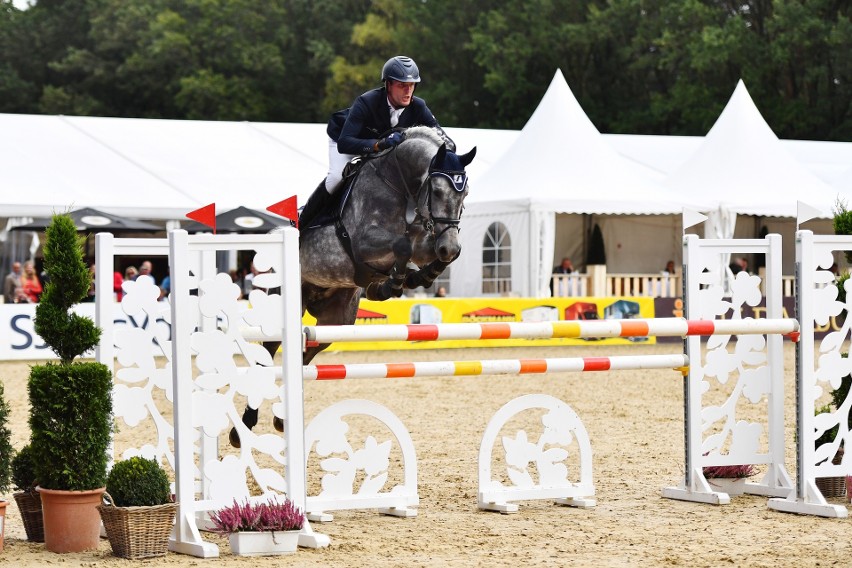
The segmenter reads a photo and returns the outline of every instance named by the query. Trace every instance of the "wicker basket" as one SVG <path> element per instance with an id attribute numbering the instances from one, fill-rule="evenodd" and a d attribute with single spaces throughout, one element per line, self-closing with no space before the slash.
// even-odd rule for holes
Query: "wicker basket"
<path id="1" fill-rule="evenodd" d="M 27 537 L 27 540 L 34 542 L 44 542 L 44 530 L 41 499 L 37 491 L 34 490 L 15 493 L 14 497 L 21 515 Z"/>
<path id="2" fill-rule="evenodd" d="M 173 503 L 155 506 L 119 507 L 113 506 L 111 497 L 105 493 L 106 504 L 98 506 L 105 529 L 114 554 L 123 558 L 136 559 L 163 556 L 167 553 L 169 537 L 173 526 L 177 505 Z"/>
<path id="3" fill-rule="evenodd" d="M 846 496 L 846 489 L 845 476 L 836 476 L 832 477 L 822 477 L 816 478 L 815 483 L 817 487 L 825 498 L 842 497 Z M 837 465 L 841 463 L 845 449 L 841 447 L 832 460 L 833 464 Z"/>

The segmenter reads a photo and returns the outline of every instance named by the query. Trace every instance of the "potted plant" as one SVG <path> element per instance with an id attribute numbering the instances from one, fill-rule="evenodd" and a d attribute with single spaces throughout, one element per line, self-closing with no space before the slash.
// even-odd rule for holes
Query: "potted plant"
<path id="1" fill-rule="evenodd" d="M 720 491 L 729 495 L 741 495 L 744 491 L 746 479 L 754 475 L 756 471 L 753 465 L 749 464 L 743 465 L 734 465 L 708 466 L 703 468 L 703 473 L 708 482 Z"/>
<path id="2" fill-rule="evenodd" d="M 165 471 L 157 461 L 137 456 L 115 463 L 108 475 L 106 483 L 106 503 L 98 507 L 113 553 L 120 557 L 134 559 L 163 556 L 167 553 L 169 536 L 171 532 L 177 506 L 171 500 L 170 482 Z"/>
<path id="3" fill-rule="evenodd" d="M 34 542 L 44 542 L 44 535 L 41 500 L 38 491 L 36 491 L 37 482 L 31 444 L 27 444 L 15 454 L 12 460 L 12 480 L 15 490 L 14 497 L 21 515 L 28 540 Z"/>
<path id="4" fill-rule="evenodd" d="M 304 522 L 304 514 L 287 498 L 272 498 L 265 503 L 252 503 L 248 501 L 241 504 L 234 500 L 233 504 L 213 512 L 210 518 L 213 525 L 213 531 L 219 534 L 228 535 L 232 552 L 237 555 L 250 556 L 294 553 L 297 549 L 299 534 Z"/>
<path id="5" fill-rule="evenodd" d="M 11 433 L 8 427 L 8 423 L 10 412 L 10 408 L 5 396 L 4 387 L 2 382 L 0 382 L 0 494 L 7 493 L 11 484 L 11 465 L 14 455 L 14 450 L 11 444 Z M 5 518 L 8 501 L 0 500 L 0 552 L 3 548 L 5 529 Z"/>
<path id="6" fill-rule="evenodd" d="M 840 385 L 830 392 L 831 402 L 815 410 L 815 415 L 830 413 L 842 406 L 852 385 L 852 376 L 848 375 L 842 377 Z M 816 477 L 816 485 L 824 497 L 841 497 L 847 494 L 845 476 Z M 815 448 L 834 442 L 839 432 L 839 426 L 835 425 L 821 434 L 815 441 Z M 835 465 L 841 463 L 845 450 L 845 445 L 841 442 L 831 461 Z M 852 429 L 852 414 L 847 419 L 847 427 Z M 848 354 L 844 352 L 840 355 L 845 358 Z"/>
<path id="7" fill-rule="evenodd" d="M 29 381 L 31 444 L 42 504 L 46 549 L 56 552 L 76 552 L 98 548 L 100 533 L 100 516 L 97 509 L 105 489 L 109 448 L 113 423 L 111 370 L 105 365 L 92 361 L 75 362 L 74 359 L 93 349 L 98 343 L 101 333 L 92 320 L 72 312 L 72 307 L 87 297 L 90 281 L 89 270 L 83 260 L 82 240 L 70 215 L 54 215 L 46 231 L 44 250 L 45 269 L 50 276 L 35 313 L 34 330 L 58 357 L 60 361 L 32 366 Z"/>

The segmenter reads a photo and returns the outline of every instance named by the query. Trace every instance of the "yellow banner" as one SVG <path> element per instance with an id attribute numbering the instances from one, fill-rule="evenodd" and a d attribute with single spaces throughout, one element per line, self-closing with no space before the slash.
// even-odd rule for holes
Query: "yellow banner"
<path id="1" fill-rule="evenodd" d="M 479 323 L 488 322 L 525 322 L 654 318 L 654 298 L 584 297 L 580 298 L 549 298 L 539 299 L 505 298 L 418 298 L 394 299 L 382 302 L 361 299 L 356 325 L 397 324 Z M 557 339 L 463 340 L 409 342 L 404 341 L 335 343 L 330 350 L 347 351 L 488 347 L 603 344 L 656 343 L 656 337 L 642 338 L 611 338 L 593 339 L 561 338 Z M 302 321 L 306 325 L 314 325 L 317 321 L 307 313 Z"/>

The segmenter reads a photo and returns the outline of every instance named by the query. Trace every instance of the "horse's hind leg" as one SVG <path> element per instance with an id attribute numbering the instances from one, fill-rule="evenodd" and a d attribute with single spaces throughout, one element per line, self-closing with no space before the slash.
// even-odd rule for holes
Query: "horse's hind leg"
<path id="1" fill-rule="evenodd" d="M 350 325 L 355 323 L 360 297 L 360 288 L 341 288 L 330 291 L 317 288 L 303 286 L 303 297 L 308 312 L 317 319 L 316 326 L 331 325 Z M 320 344 L 306 348 L 303 358 L 303 364 L 308 365 L 316 355 L 327 348 L 330 344 Z"/>

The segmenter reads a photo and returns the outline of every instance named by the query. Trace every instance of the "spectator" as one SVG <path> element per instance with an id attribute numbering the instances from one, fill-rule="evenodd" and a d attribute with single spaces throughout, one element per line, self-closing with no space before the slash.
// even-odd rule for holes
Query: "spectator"
<path id="1" fill-rule="evenodd" d="M 96 264 L 91 264 L 89 269 L 90 285 L 87 296 L 88 297 L 82 301 L 86 302 L 95 302 L 96 286 Z"/>
<path id="2" fill-rule="evenodd" d="M 253 280 L 255 276 L 259 273 L 255 266 L 253 261 L 250 266 L 250 270 L 243 279 L 243 296 L 248 298 L 253 288 Z"/>
<path id="3" fill-rule="evenodd" d="M 240 289 L 240 294 L 239 299 L 243 299 L 243 284 L 239 272 L 235 269 L 229 269 L 229 275 L 233 283 Z"/>
<path id="4" fill-rule="evenodd" d="M 732 274 L 735 275 L 744 270 L 746 265 L 746 261 L 742 257 L 738 257 L 731 262 L 729 266 Z"/>
<path id="5" fill-rule="evenodd" d="M 134 281 L 139 273 L 138 269 L 134 266 L 130 265 L 125 269 L 124 280 L 127 281 Z"/>
<path id="6" fill-rule="evenodd" d="M 32 303 L 31 299 L 25 294 L 22 287 L 19 286 L 14 289 L 14 299 L 12 303 Z"/>
<path id="7" fill-rule="evenodd" d="M 660 297 L 672 297 L 676 295 L 674 289 L 674 282 L 670 282 L 670 279 L 663 278 L 657 285 L 654 295 Z M 675 265 L 673 260 L 669 260 L 666 264 L 664 269 L 660 272 L 664 276 L 675 276 L 676 272 Z"/>
<path id="8" fill-rule="evenodd" d="M 571 259 L 568 257 L 564 257 L 561 262 L 561 264 L 553 268 L 553 273 L 558 274 L 569 274 L 574 272 L 574 268 Z"/>
<path id="9" fill-rule="evenodd" d="M 138 279 L 139 276 L 150 276 L 153 280 L 155 285 L 157 284 L 156 279 L 152 272 L 152 263 L 146 260 L 142 262 L 139 268 L 139 272 L 134 279 Z"/>
<path id="10" fill-rule="evenodd" d="M 574 268 L 571 259 L 568 257 L 563 257 L 561 263 L 553 268 L 553 274 L 570 274 L 574 272 Z M 554 294 L 554 280 L 555 279 L 551 278 L 550 283 L 550 291 L 552 297 Z"/>
<path id="11" fill-rule="evenodd" d="M 124 279 L 119 271 L 115 271 L 113 275 L 113 285 L 114 297 L 116 301 L 120 302 L 123 297 L 123 291 L 122 286 Z"/>
<path id="12" fill-rule="evenodd" d="M 171 289 L 170 278 L 170 274 L 167 273 L 160 285 L 160 294 L 159 299 L 162 300 L 168 297 L 170 293 Z"/>
<path id="13" fill-rule="evenodd" d="M 16 289 L 21 287 L 22 266 L 20 262 L 16 261 L 12 265 L 12 271 L 5 277 L 3 290 L 4 298 L 4 302 L 9 303 L 16 303 Z"/>
<path id="14" fill-rule="evenodd" d="M 21 280 L 21 288 L 31 303 L 37 303 L 43 291 L 43 288 L 38 276 L 35 271 L 35 267 L 32 260 L 27 260 L 23 266 L 23 274 Z"/>
<path id="15" fill-rule="evenodd" d="M 442 298 L 447 296 L 447 292 L 445 287 L 443 286 L 439 286 L 436 291 L 435 293 L 435 297 L 437 297 Z"/>

